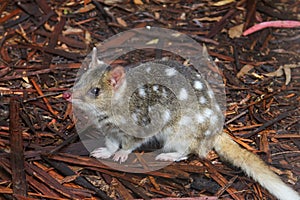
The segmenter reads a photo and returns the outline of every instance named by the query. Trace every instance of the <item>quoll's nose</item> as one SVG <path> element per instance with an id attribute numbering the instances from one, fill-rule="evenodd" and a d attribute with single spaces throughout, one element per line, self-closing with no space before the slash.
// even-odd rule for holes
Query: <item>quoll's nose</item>
<path id="1" fill-rule="evenodd" d="M 68 101 L 71 102 L 72 98 L 72 93 L 68 91 L 67 91 L 63 93 L 63 98 Z"/>

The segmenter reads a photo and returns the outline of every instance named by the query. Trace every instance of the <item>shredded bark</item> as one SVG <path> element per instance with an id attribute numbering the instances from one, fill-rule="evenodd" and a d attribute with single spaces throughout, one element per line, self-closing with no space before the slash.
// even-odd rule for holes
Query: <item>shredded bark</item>
<path id="1" fill-rule="evenodd" d="M 71 104 L 65 101 L 62 94 L 73 86 L 84 59 L 94 46 L 123 31 L 143 27 L 162 27 L 182 32 L 207 47 L 208 53 L 218 66 L 226 86 L 227 108 L 224 128 L 238 144 L 261 157 L 287 183 L 300 193 L 300 58 L 299 1 L 293 0 L 256 1 L 258 0 L 226 1 L 132 0 L 120 0 L 48 1 L 44 0 L 20 1 L 0 0 L 0 195 L 1 199 L 178 199 L 273 199 L 269 193 L 239 170 L 221 161 L 213 151 L 204 160 L 192 155 L 186 161 L 177 162 L 158 170 L 145 173 L 145 169 L 160 166 L 160 162 L 146 163 L 142 149 L 137 151 L 130 156 L 131 162 L 127 167 L 136 169 L 135 173 L 119 171 L 117 168 L 126 170 L 124 166 L 109 160 L 104 163 L 90 157 L 76 130 L 76 118 L 73 117 Z M 157 57 L 171 56 L 169 52 L 148 50 L 137 50 L 115 60 L 112 65 L 125 65 L 148 58 L 153 54 Z M 114 40 L 107 48 L 114 48 L 135 37 L 134 32 L 118 40 Z M 184 45 L 192 50 L 188 45 L 175 41 L 173 45 Z M 110 55 L 104 55 L 108 61 Z"/>

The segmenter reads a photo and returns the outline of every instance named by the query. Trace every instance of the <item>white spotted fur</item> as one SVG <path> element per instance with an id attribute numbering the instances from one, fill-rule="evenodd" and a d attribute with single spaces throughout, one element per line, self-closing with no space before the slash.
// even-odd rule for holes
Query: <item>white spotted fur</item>
<path id="1" fill-rule="evenodd" d="M 207 101 L 205 97 L 203 96 L 202 95 L 199 99 L 200 104 L 205 104 Z"/>
<path id="2" fill-rule="evenodd" d="M 165 71 L 167 76 L 171 77 L 172 76 L 176 75 L 177 71 L 175 69 L 171 68 L 167 68 Z"/>
<path id="3" fill-rule="evenodd" d="M 202 83 L 199 81 L 195 81 L 194 84 L 194 88 L 198 90 L 204 89 L 203 88 L 203 83 Z"/>
<path id="4" fill-rule="evenodd" d="M 181 88 L 179 92 L 179 97 L 178 95 L 179 100 L 184 100 L 188 99 L 188 94 L 186 89 L 185 88 Z"/>
<path id="5" fill-rule="evenodd" d="M 213 149 L 222 157 L 234 165 L 239 167 L 248 175 L 258 182 L 277 198 L 281 200 L 300 200 L 299 194 L 288 186 L 273 172 L 269 168 L 258 156 L 242 148 L 236 143 L 225 133 L 221 131 L 217 133 L 214 128 L 218 120 L 217 115 L 221 112 L 215 104 L 213 91 L 208 87 L 206 95 L 199 97 L 199 102 L 202 106 L 196 115 L 190 116 L 186 113 L 182 114 L 179 119 L 169 126 L 164 128 L 156 137 L 164 142 L 163 150 L 166 152 L 158 155 L 155 159 L 159 160 L 167 160 L 176 161 L 187 157 L 188 153 L 196 153 L 201 157 L 205 157 L 208 152 Z M 113 156 L 113 160 L 124 162 L 132 151 L 142 144 L 133 144 L 127 149 L 119 149 L 119 143 L 111 140 L 105 140 L 106 147 L 97 148 L 90 154 L 97 158 L 108 158 Z M 126 80 L 114 94 L 113 98 L 122 101 L 126 84 Z M 188 94 L 186 88 L 181 88 L 179 92 L 178 100 L 183 101 L 188 99 Z M 204 122 L 208 122 L 203 131 L 198 133 L 196 138 L 193 132 Z M 165 70 L 166 75 L 169 77 L 176 75 L 177 71 L 172 67 Z M 203 91 L 202 82 L 199 83 L 194 81 L 194 89 Z M 162 117 L 166 122 L 171 116 L 166 110 Z M 146 91 L 144 89 L 139 91 L 139 95 L 144 96 Z M 162 96 L 168 95 L 164 88 L 162 90 Z M 138 120 L 136 114 L 132 116 L 134 122 Z M 94 64 L 102 64 L 95 59 Z M 151 138 L 146 138 L 143 142 L 148 142 Z M 209 100 L 203 97 L 207 95 L 211 99 Z M 96 54 L 94 48 L 93 53 L 93 58 Z M 201 75 L 195 75 L 201 80 Z M 154 62 L 151 67 L 156 67 Z M 206 103 L 208 104 L 206 108 Z"/>

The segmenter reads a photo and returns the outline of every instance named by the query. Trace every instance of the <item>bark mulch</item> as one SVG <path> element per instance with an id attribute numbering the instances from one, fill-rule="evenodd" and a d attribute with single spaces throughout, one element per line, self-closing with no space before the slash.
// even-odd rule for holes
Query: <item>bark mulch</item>
<path id="1" fill-rule="evenodd" d="M 62 98 L 62 93 L 72 87 L 82 61 L 94 46 L 123 31 L 144 27 L 158 27 L 176 30 L 189 36 L 201 44 L 205 44 L 210 55 L 220 70 L 225 85 L 227 104 L 224 130 L 230 134 L 237 143 L 258 155 L 287 183 L 300 193 L 300 105 L 300 36 L 299 26 L 289 27 L 280 26 L 264 28 L 246 36 L 242 35 L 243 31 L 261 22 L 284 21 L 300 21 L 300 2 L 296 0 L 244 0 L 240 1 L 226 0 L 215 1 L 209 0 L 200 1 L 160 0 L 98 0 L 70 1 L 22 0 L 18 1 L 0 0 L 0 195 L 1 199 L 158 199 L 166 198 L 187 199 L 274 199 L 268 192 L 238 169 L 220 160 L 217 154 L 211 151 L 205 160 L 192 155 L 188 160 L 175 163 L 156 171 L 144 173 L 138 170 L 147 167 L 142 162 L 143 152 L 139 151 L 134 154 L 135 158 L 132 164 L 138 173 L 125 172 L 113 169 L 93 158 L 89 157 L 77 134 L 71 104 Z M 125 65 L 132 61 L 140 60 L 153 53 L 162 57 L 170 53 L 138 50 L 116 60 L 116 64 Z M 122 45 L 124 41 L 118 40 L 116 45 Z"/>

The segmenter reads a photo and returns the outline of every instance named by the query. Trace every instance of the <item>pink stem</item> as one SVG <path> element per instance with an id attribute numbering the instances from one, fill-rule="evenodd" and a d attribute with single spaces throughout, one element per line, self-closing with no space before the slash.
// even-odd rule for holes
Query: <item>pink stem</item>
<path id="1" fill-rule="evenodd" d="M 243 36 L 245 36 L 253 33 L 265 28 L 273 27 L 280 28 L 291 28 L 300 27 L 300 21 L 296 21 L 288 20 L 286 21 L 273 21 L 263 22 L 255 25 L 243 32 Z"/>

